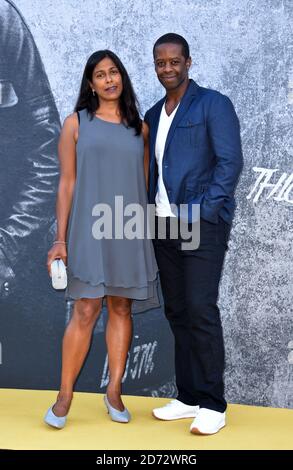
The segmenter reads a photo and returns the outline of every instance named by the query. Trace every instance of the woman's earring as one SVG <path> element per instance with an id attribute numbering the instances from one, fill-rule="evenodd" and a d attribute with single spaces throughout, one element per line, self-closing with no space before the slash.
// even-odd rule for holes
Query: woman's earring
<path id="1" fill-rule="evenodd" d="M 93 96 L 95 96 L 95 92 L 93 88 L 92 91 Z"/>

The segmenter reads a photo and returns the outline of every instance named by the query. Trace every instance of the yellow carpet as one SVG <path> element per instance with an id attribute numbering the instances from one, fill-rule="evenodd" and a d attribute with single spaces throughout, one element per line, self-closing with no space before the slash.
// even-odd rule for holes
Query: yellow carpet
<path id="1" fill-rule="evenodd" d="M 195 450 L 224 449 L 293 449 L 293 410 L 236 405 L 229 405 L 227 413 L 228 425 L 217 434 L 210 436 L 198 436 L 190 433 L 188 429 L 193 419 L 187 419 L 170 422 L 158 421 L 151 416 L 151 409 L 167 403 L 168 399 L 144 397 L 124 396 L 124 402 L 132 414 L 133 420 L 128 424 L 112 423 L 105 410 L 102 395 L 89 393 L 75 393 L 68 421 L 64 430 L 52 429 L 42 422 L 43 416 L 48 407 L 55 401 L 56 392 L 43 391 L 0 389 L 0 420 L 1 424 L 0 449 L 107 449 L 144 450 L 191 449 Z"/>

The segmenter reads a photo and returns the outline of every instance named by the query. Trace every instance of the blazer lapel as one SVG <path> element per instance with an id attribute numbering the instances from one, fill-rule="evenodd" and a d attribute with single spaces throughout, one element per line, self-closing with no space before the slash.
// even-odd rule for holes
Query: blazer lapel
<path id="1" fill-rule="evenodd" d="M 162 107 L 163 106 L 165 101 L 165 96 L 164 98 L 160 100 L 157 104 L 155 112 L 152 121 L 152 130 L 150 136 L 150 156 L 151 162 L 152 164 L 155 160 L 155 146 L 158 128 L 161 113 Z"/>
<path id="2" fill-rule="evenodd" d="M 199 86 L 191 79 L 188 87 L 185 93 L 182 98 L 179 106 L 171 125 L 167 136 L 164 152 L 165 153 L 172 138 L 177 125 L 180 121 L 181 119 L 187 111 L 190 105 L 194 98 L 198 93 Z"/>

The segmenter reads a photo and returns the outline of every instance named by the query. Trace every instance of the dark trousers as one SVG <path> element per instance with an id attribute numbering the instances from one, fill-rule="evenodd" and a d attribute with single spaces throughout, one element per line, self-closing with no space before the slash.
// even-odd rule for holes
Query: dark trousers
<path id="1" fill-rule="evenodd" d="M 227 406 L 224 396 L 223 374 L 224 370 L 224 346 L 220 313 L 217 305 L 218 289 L 230 232 L 230 226 L 220 218 L 219 224 L 213 224 L 200 218 L 200 244 L 198 248 L 193 250 L 182 250 L 180 234 L 177 239 L 170 239 L 170 218 L 167 218 L 167 239 L 158 239 L 157 229 L 154 244 L 159 271 L 165 307 L 165 312 L 175 339 L 175 361 L 176 383 L 178 391 L 177 399 L 188 405 L 197 405 L 217 411 L 224 412 Z M 156 229 L 158 220 L 156 217 Z"/>

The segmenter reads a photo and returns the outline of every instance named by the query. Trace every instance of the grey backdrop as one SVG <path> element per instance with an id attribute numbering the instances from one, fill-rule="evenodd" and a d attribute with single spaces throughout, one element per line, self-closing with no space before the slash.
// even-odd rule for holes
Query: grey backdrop
<path id="1" fill-rule="evenodd" d="M 139 98 L 143 112 L 164 94 L 155 76 L 152 60 L 152 44 L 160 35 L 172 31 L 183 35 L 189 41 L 193 62 L 190 75 L 201 85 L 217 89 L 232 99 L 241 122 L 245 166 L 237 192 L 238 205 L 221 285 L 220 302 L 226 346 L 226 395 L 230 402 L 293 408 L 292 236 L 293 176 L 292 172 L 293 44 L 293 0 L 155 0 L 107 0 L 14 0 L 16 5 L 24 16 L 36 42 L 51 86 L 61 121 L 72 111 L 86 58 L 95 50 L 108 47 L 118 54 L 128 70 Z M 174 395 L 172 341 L 169 329 L 161 311 L 153 310 L 135 316 L 135 335 L 125 379 L 124 392 L 165 396 Z M 16 357 L 5 370 L 4 333 L 0 333 L 2 364 L 0 368 L 1 386 L 57 388 L 60 368 L 60 344 L 64 326 L 69 317 L 72 305 L 65 306 L 62 293 L 53 292 L 44 276 L 49 301 L 39 305 L 47 325 L 42 331 L 42 345 L 46 378 L 27 363 L 27 373 L 19 380 L 19 366 Z M 106 312 L 95 329 L 93 346 L 76 388 L 82 390 L 102 390 L 108 380 L 103 335 Z M 30 310 L 31 331 L 38 335 L 33 325 L 40 312 Z M 6 311 L 1 311 L 3 324 L 9 323 L 9 307 L 6 303 Z M 9 334 L 22 336 L 31 334 L 15 330 Z M 39 354 L 32 338 L 31 349 Z M 31 302 L 26 295 L 23 302 Z M 37 285 L 32 294 L 37 295 Z M 39 269 L 45 271 L 44 264 Z"/>

